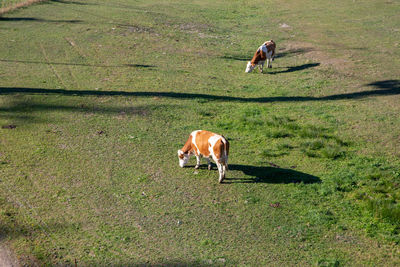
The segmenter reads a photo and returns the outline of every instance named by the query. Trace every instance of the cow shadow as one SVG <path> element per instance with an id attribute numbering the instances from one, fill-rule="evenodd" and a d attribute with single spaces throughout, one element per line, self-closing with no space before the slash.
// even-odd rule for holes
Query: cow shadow
<path id="1" fill-rule="evenodd" d="M 244 165 L 234 164 L 229 164 L 229 170 L 234 171 L 238 171 L 248 176 L 253 176 L 251 177 L 243 177 L 225 178 L 224 183 L 228 184 L 235 183 L 271 183 L 278 184 L 301 183 L 307 184 L 316 183 L 320 183 L 321 179 L 315 176 L 290 169 L 286 169 L 277 167 L 259 166 Z"/>
<path id="2" fill-rule="evenodd" d="M 275 71 L 269 72 L 271 71 L 265 72 L 264 73 L 264 74 L 268 74 L 273 75 L 277 74 L 288 73 L 304 70 L 310 68 L 316 67 L 320 65 L 320 63 L 307 63 L 309 64 L 305 64 L 297 66 L 291 66 L 286 68 L 288 69 L 280 71 Z"/>
<path id="3" fill-rule="evenodd" d="M 309 48 L 305 47 L 306 48 L 287 49 L 289 50 L 278 51 L 275 56 L 275 58 L 281 58 L 291 56 L 293 56 L 310 52 L 314 50 L 313 48 Z"/>

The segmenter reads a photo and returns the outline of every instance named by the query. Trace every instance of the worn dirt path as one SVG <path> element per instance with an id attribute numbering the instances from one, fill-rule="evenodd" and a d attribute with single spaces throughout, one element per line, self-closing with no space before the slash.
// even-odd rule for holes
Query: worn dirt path
<path id="1" fill-rule="evenodd" d="M 20 265 L 17 260 L 13 253 L 8 249 L 4 242 L 4 241 L 1 240 L 1 236 L 0 239 L 0 267 L 19 267 Z"/>

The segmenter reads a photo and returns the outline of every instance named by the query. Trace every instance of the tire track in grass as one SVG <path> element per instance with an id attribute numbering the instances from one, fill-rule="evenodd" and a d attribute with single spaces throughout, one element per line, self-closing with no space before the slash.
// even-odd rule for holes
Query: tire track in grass
<path id="1" fill-rule="evenodd" d="M 60 75 L 57 71 L 53 65 L 50 61 L 45 50 L 45 49 L 42 44 L 40 44 L 41 50 L 46 62 L 49 66 L 53 73 L 56 77 L 58 80 L 62 85 L 65 90 L 67 90 L 68 87 L 67 86 L 64 82 Z"/>
<path id="2" fill-rule="evenodd" d="M 81 57 L 86 59 L 87 57 L 88 56 L 84 53 L 82 51 L 73 39 L 69 37 L 65 37 L 65 39 L 71 46 Z"/>
<path id="3" fill-rule="evenodd" d="M 78 80 L 72 69 L 71 65 L 67 65 L 68 71 L 72 78 L 76 87 L 76 88 L 80 88 Z M 76 48 L 76 45 L 72 38 L 65 37 L 65 40 L 73 47 L 74 51 L 77 51 L 80 56 L 84 57 L 84 55 L 80 50 Z M 65 59 L 68 56 L 66 51 L 64 51 L 65 55 Z"/>

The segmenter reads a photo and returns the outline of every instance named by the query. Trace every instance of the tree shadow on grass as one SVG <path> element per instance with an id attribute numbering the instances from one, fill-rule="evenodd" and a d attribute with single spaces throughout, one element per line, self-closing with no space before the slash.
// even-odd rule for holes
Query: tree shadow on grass
<path id="1" fill-rule="evenodd" d="M 82 5 L 96 5 L 93 3 L 87 3 L 75 1 L 67 0 L 50 0 L 49 2 L 64 4 Z"/>
<path id="2" fill-rule="evenodd" d="M 0 17 L 0 21 L 20 21 L 39 22 L 45 22 L 64 23 L 81 23 L 84 21 L 80 20 L 52 20 L 36 18 L 28 17 Z"/>
<path id="3" fill-rule="evenodd" d="M 111 114 L 136 115 L 140 115 L 144 116 L 148 115 L 153 110 L 161 107 L 165 107 L 165 105 L 148 105 L 125 107 L 113 106 L 95 105 L 97 106 L 92 105 L 78 104 L 75 105 L 71 104 L 50 104 L 46 103 L 34 102 L 21 101 L 19 102 L 11 103 L 4 107 L 0 107 L 0 112 L 5 112 L 13 114 L 11 115 L 16 115 L 21 112 L 31 114 L 35 112 L 43 111 L 60 110 L 68 112 L 95 113 Z"/>
<path id="4" fill-rule="evenodd" d="M 62 111 L 72 113 L 79 113 L 88 115 L 101 114 L 106 114 L 107 116 L 114 117 L 119 119 L 132 118 L 133 116 L 148 117 L 155 111 L 159 109 L 163 109 L 167 106 L 176 110 L 180 108 L 179 106 L 175 105 L 153 104 L 128 106 L 108 105 L 100 104 L 102 105 L 68 104 L 63 103 L 59 104 L 55 104 L 27 101 L 17 101 L 4 105 L 0 105 L 0 120 L 5 120 L 0 126 L 14 125 L 18 128 L 24 125 L 42 123 L 49 123 L 57 119 L 54 118 L 50 118 L 46 116 L 42 116 L 44 113 L 56 111 Z M 0 129 L 1 132 L 4 129 Z"/>
<path id="5" fill-rule="evenodd" d="M 400 90 L 400 80 L 385 80 L 383 81 L 378 81 L 367 84 L 367 86 L 371 86 L 383 89 L 390 90 Z"/>
<path id="6" fill-rule="evenodd" d="M 20 63 L 25 64 L 37 64 L 54 65 L 75 66 L 91 67 L 106 68 L 140 68 L 152 70 L 158 67 L 154 65 L 142 64 L 131 64 L 111 65 L 91 64 L 76 63 L 70 62 L 45 62 L 41 61 L 23 60 L 18 60 L 0 59 L 0 62 Z"/>
<path id="7" fill-rule="evenodd" d="M 225 178 L 224 183 L 274 183 L 278 184 L 299 183 L 309 184 L 312 183 L 319 183 L 322 181 L 318 177 L 297 171 L 291 169 L 287 169 L 272 167 L 263 167 L 247 165 L 229 164 L 229 170 L 238 171 L 242 171 L 245 175 L 253 177 L 235 178 Z"/>
<path id="8" fill-rule="evenodd" d="M 14 214 L 6 212 L 6 216 L 10 217 L 13 222 L 12 224 L 8 223 L 9 224 L 0 224 L 0 240 L 4 238 L 10 239 L 14 239 L 22 236 L 26 237 L 28 236 L 33 237 L 31 236 L 54 233 L 64 231 L 69 228 L 72 229 L 76 229 L 78 225 L 70 224 L 54 223 L 50 223 L 30 224 L 30 225 L 18 223 L 14 218 Z"/>
<path id="9" fill-rule="evenodd" d="M 396 95 L 400 94 L 400 80 L 386 80 L 382 81 L 378 81 L 365 85 L 367 86 L 377 88 L 373 90 L 363 91 L 349 93 L 337 94 L 319 97 L 305 96 L 288 96 L 268 97 L 250 98 L 227 96 L 204 94 L 194 93 L 172 92 L 152 92 L 146 91 L 142 92 L 128 91 L 106 91 L 84 90 L 49 89 L 41 88 L 8 87 L 0 87 L 0 95 L 15 94 L 52 94 L 76 96 L 110 96 L 155 97 L 163 97 L 181 99 L 203 99 L 211 101 L 245 102 L 261 103 L 284 102 L 296 102 L 319 101 L 332 101 L 348 99 L 357 99 L 374 96 Z"/>

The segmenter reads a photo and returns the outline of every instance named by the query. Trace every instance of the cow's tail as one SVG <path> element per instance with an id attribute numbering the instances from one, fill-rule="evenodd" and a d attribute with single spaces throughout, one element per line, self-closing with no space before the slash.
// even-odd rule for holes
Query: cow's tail
<path id="1" fill-rule="evenodd" d="M 223 162 L 223 166 L 225 170 L 228 170 L 228 163 L 229 147 L 229 143 L 227 139 L 223 136 L 222 136 L 223 138 L 224 150 L 223 154 L 224 152 L 223 159 L 224 157 Z"/>

